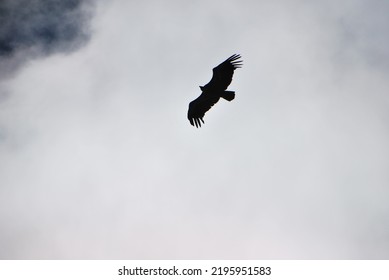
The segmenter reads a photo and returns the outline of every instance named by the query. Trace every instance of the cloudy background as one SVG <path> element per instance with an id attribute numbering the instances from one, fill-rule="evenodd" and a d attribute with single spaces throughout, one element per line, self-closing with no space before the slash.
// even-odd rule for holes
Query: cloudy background
<path id="1" fill-rule="evenodd" d="M 137 1 L 115 0 L 111 1 L 3 0 L 0 5 L 0 257 L 4 259 L 49 258 L 206 259 L 380 259 L 389 257 L 389 48 L 389 2 L 376 0 L 332 1 Z M 236 72 L 230 88 L 238 93 L 234 102 L 220 101 L 205 117 L 205 124 L 200 130 L 192 127 L 186 117 L 188 103 L 200 94 L 198 86 L 209 82 L 212 68 L 234 53 L 242 54 L 244 66 Z"/>

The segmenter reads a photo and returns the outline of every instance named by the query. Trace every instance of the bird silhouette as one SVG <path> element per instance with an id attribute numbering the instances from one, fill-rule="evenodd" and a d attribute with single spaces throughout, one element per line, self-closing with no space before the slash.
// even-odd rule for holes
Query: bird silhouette
<path id="1" fill-rule="evenodd" d="M 243 62 L 239 54 L 234 54 L 226 60 L 213 69 L 213 74 L 212 78 L 209 83 L 203 86 L 199 86 L 202 92 L 200 96 L 191 102 L 189 104 L 189 108 L 187 116 L 192 126 L 201 127 L 201 123 L 204 123 L 203 117 L 208 110 L 222 98 L 228 101 L 232 101 L 235 97 L 235 92 L 226 90 L 230 84 L 233 76 L 234 70 L 241 67 Z"/>

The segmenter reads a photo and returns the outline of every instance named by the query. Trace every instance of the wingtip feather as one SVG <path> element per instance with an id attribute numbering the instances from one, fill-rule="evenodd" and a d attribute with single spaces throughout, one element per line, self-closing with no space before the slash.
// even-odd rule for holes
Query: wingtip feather
<path id="1" fill-rule="evenodd" d="M 241 68 L 243 64 L 243 60 L 238 60 L 241 59 L 241 55 L 239 54 L 235 54 L 231 56 L 225 61 L 227 61 L 235 68 L 233 69 L 240 68 Z"/>

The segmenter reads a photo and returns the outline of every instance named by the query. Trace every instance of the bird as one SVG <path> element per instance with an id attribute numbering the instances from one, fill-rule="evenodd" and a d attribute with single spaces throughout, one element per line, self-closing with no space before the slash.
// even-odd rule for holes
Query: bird
<path id="1" fill-rule="evenodd" d="M 203 86 L 199 86 L 202 92 L 200 96 L 194 100 L 189 103 L 189 107 L 187 116 L 191 125 L 199 128 L 204 121 L 203 119 L 206 112 L 215 104 L 222 98 L 228 101 L 232 101 L 235 97 L 235 92 L 226 90 L 232 81 L 233 74 L 235 69 L 243 67 L 242 66 L 241 54 L 234 54 L 213 69 L 213 74 L 212 78 L 209 83 Z"/>

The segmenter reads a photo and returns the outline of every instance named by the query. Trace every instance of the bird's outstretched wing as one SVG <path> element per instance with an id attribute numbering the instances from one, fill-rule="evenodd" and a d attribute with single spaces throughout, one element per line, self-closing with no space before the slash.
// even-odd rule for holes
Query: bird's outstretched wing
<path id="1" fill-rule="evenodd" d="M 241 57 L 239 54 L 234 54 L 222 63 L 217 66 L 218 67 L 213 68 L 213 74 L 212 78 L 209 83 L 204 86 L 203 89 L 206 90 L 208 89 L 213 90 L 226 90 L 227 88 L 230 84 L 232 80 L 233 74 L 235 69 L 239 68 L 242 66 L 242 62 Z"/>
<path id="2" fill-rule="evenodd" d="M 204 123 L 203 118 L 206 112 L 216 103 L 217 103 L 220 98 L 219 96 L 215 96 L 202 93 L 199 97 L 191 102 L 190 101 L 188 113 L 188 118 L 192 126 L 201 127 L 201 122 Z"/>

